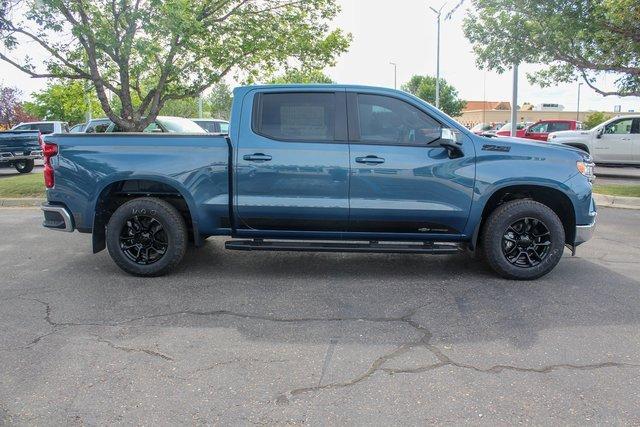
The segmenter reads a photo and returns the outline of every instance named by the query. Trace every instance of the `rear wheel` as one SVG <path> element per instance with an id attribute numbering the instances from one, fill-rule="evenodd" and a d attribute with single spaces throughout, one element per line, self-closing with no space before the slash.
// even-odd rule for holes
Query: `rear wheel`
<path id="1" fill-rule="evenodd" d="M 111 217 L 107 226 L 106 234 L 107 248 L 114 262 L 122 269 L 131 274 L 139 276 L 157 276 L 165 274 L 177 265 L 183 258 L 187 245 L 187 228 L 181 215 L 172 205 L 160 199 L 154 198 L 139 198 L 127 202 L 118 208 Z"/>
<path id="2" fill-rule="evenodd" d="M 31 172 L 34 168 L 35 163 L 33 159 L 28 159 L 26 160 L 20 160 L 15 162 L 14 165 L 16 170 L 20 173 L 27 173 Z"/>
<path id="3" fill-rule="evenodd" d="M 564 228 L 558 216 L 548 206 L 532 200 L 515 200 L 501 205 L 490 215 L 484 228 L 482 241 L 486 260 L 491 267 L 499 274 L 505 278 L 522 280 L 529 280 L 538 278 L 550 272 L 558 263 L 564 250 L 565 238 Z"/>

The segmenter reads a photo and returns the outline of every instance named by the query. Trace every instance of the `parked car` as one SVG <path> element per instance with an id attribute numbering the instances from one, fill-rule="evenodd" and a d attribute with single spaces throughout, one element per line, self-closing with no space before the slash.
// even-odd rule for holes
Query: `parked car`
<path id="1" fill-rule="evenodd" d="M 189 239 L 197 247 L 209 236 L 231 236 L 225 247 L 232 250 L 305 251 L 446 254 L 481 248 L 489 265 L 499 274 L 510 279 L 534 279 L 551 271 L 561 258 L 565 245 L 574 248 L 590 238 L 595 226 L 596 207 L 591 195 L 592 164 L 589 155 L 572 147 L 504 138 L 491 140 L 477 136 L 445 114 L 410 94 L 390 89 L 337 85 L 248 86 L 234 89 L 231 135 L 202 134 L 65 134 L 46 136 L 44 146 L 47 203 L 43 207 L 45 228 L 91 233 L 94 253 L 107 248 L 114 262 L 124 271 L 141 277 L 165 274 L 182 261 Z"/>
<path id="2" fill-rule="evenodd" d="M 519 122 L 516 126 L 516 137 L 523 137 L 525 128 L 533 124 L 533 122 Z M 510 122 L 503 125 L 495 134 L 497 136 L 511 136 L 511 124 Z"/>
<path id="3" fill-rule="evenodd" d="M 88 133 L 102 133 L 106 132 L 109 127 L 112 123 L 110 119 L 106 118 L 96 118 L 98 119 L 93 119 L 88 122 L 83 132 Z"/>
<path id="4" fill-rule="evenodd" d="M 39 131 L 43 135 L 55 133 L 62 133 L 69 132 L 69 130 L 67 122 L 55 121 L 42 121 L 38 122 L 27 122 L 21 123 L 13 127 L 12 130 L 30 130 Z"/>
<path id="5" fill-rule="evenodd" d="M 516 137 L 543 141 L 547 141 L 550 133 L 558 131 L 573 130 L 578 130 L 582 129 L 582 123 L 574 120 L 542 120 L 516 131 Z M 506 136 L 510 135 L 509 131 Z M 499 133 L 501 137 L 503 135 Z"/>
<path id="6" fill-rule="evenodd" d="M 500 123 L 479 123 L 474 126 L 470 129 L 474 134 L 478 135 L 489 136 L 493 136 L 497 130 L 503 126 L 503 123 L 499 122 Z"/>
<path id="7" fill-rule="evenodd" d="M 229 122 L 225 120 L 217 119 L 205 119 L 195 118 L 191 120 L 210 133 L 217 133 L 228 134 L 229 130 Z"/>
<path id="8" fill-rule="evenodd" d="M 28 173 L 32 171 L 34 167 L 34 160 L 42 158 L 41 139 L 40 132 L 36 130 L 11 130 L 0 132 L 0 167 L 14 167 L 19 173 Z"/>
<path id="9" fill-rule="evenodd" d="M 563 131 L 551 133 L 548 141 L 563 144 L 581 149 L 590 154 L 594 162 L 606 164 L 640 164 L 640 115 L 629 115 L 610 119 L 590 130 L 576 131 Z"/>
<path id="10" fill-rule="evenodd" d="M 155 120 L 144 129 L 143 132 L 148 133 L 207 133 L 207 131 L 189 119 L 178 117 L 162 116 L 158 116 Z M 111 123 L 107 128 L 105 132 L 107 133 L 122 132 L 116 123 Z"/>

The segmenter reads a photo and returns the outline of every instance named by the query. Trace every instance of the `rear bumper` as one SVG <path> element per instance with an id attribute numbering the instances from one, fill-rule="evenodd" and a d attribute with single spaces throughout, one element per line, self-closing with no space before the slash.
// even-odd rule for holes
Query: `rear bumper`
<path id="1" fill-rule="evenodd" d="M 40 150 L 34 150 L 26 154 L 19 152 L 6 152 L 0 153 L 0 162 L 9 162 L 23 160 L 34 160 L 43 158 L 42 151 Z"/>
<path id="2" fill-rule="evenodd" d="M 66 207 L 46 203 L 41 206 L 44 216 L 43 227 L 60 231 L 70 232 L 74 231 L 74 226 L 71 214 Z"/>

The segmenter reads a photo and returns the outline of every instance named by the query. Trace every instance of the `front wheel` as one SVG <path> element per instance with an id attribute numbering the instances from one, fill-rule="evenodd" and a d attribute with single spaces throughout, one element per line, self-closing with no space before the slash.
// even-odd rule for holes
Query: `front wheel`
<path id="1" fill-rule="evenodd" d="M 541 203 L 531 200 L 514 200 L 506 203 L 495 209 L 489 217 L 483 232 L 482 240 L 485 258 L 494 271 L 507 279 L 530 280 L 538 278 L 550 272 L 559 262 L 564 249 L 565 239 L 564 229 L 560 220 L 553 210 Z"/>
<path id="2" fill-rule="evenodd" d="M 16 170 L 20 173 L 27 173 L 31 172 L 34 168 L 35 163 L 33 159 L 28 159 L 26 160 L 20 160 L 15 162 L 14 165 Z"/>
<path id="3" fill-rule="evenodd" d="M 112 215 L 107 226 L 106 235 L 106 240 L 108 251 L 115 263 L 123 270 L 133 275 L 140 276 L 160 276 L 174 268 L 182 259 L 185 253 L 188 241 L 187 236 L 188 231 L 183 218 L 174 206 L 163 200 L 155 198 L 137 198 L 129 201 L 120 206 Z"/>

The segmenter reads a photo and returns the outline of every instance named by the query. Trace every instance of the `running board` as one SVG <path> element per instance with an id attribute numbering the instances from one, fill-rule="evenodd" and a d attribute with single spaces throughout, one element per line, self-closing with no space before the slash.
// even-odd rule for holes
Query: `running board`
<path id="1" fill-rule="evenodd" d="M 254 251 L 287 251 L 310 252 L 340 252 L 363 253 L 411 253 L 434 254 L 456 254 L 463 250 L 460 245 L 451 243 L 419 243 L 415 244 L 409 243 L 382 243 L 378 242 L 358 243 L 291 241 L 266 241 L 257 239 L 255 240 L 231 240 L 225 242 L 225 248 L 231 250 Z"/>

